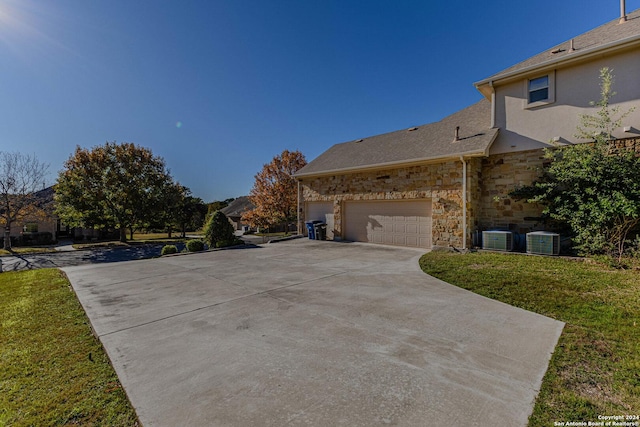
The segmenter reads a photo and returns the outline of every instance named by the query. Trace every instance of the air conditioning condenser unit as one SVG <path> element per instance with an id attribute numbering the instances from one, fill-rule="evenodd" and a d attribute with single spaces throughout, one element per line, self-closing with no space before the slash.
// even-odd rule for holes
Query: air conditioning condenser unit
<path id="1" fill-rule="evenodd" d="M 482 248 L 484 249 L 506 251 L 512 251 L 514 238 L 513 237 L 513 233 L 509 231 L 482 231 Z"/>
<path id="2" fill-rule="evenodd" d="M 538 231 L 536 232 L 531 232 L 526 234 L 526 243 L 527 253 L 533 254 L 552 255 L 559 255 L 560 249 L 560 234 L 542 231 Z"/>

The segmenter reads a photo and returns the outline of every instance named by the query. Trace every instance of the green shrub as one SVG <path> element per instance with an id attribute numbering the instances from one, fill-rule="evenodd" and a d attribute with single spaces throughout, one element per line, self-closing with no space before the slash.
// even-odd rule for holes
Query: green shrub
<path id="1" fill-rule="evenodd" d="M 186 242 L 186 249 L 190 252 L 194 252 L 203 251 L 204 249 L 204 242 L 201 240 L 190 240 Z"/>
<path id="2" fill-rule="evenodd" d="M 245 242 L 238 238 L 234 237 L 233 239 L 229 240 L 220 241 L 216 243 L 216 247 L 219 248 L 227 247 L 232 246 L 244 244 L 244 243 Z"/>
<path id="3" fill-rule="evenodd" d="M 209 219 L 204 229 L 205 240 L 211 248 L 230 246 L 234 244 L 235 240 L 234 229 L 226 216 L 220 211 L 216 211 Z"/>
<path id="4" fill-rule="evenodd" d="M 177 247 L 174 245 L 166 245 L 162 247 L 161 254 L 162 256 L 170 254 L 174 254 L 178 252 Z"/>
<path id="5" fill-rule="evenodd" d="M 610 105 L 610 100 L 616 93 L 612 90 L 613 78 L 612 70 L 605 67 L 600 70 L 601 86 L 601 100 L 592 104 L 601 108 L 594 114 L 579 114 L 580 123 L 576 137 L 587 142 L 545 149 L 545 157 L 551 161 L 544 169 L 541 177 L 529 186 L 521 187 L 509 194 L 513 197 L 544 205 L 544 214 L 571 227 L 576 248 L 584 255 L 605 255 L 616 258 L 620 264 L 630 251 L 628 239 L 637 233 L 640 222 L 640 180 L 640 159 L 632 149 L 617 145 L 611 133 L 622 126 L 622 121 L 633 111 L 633 107 L 625 112 Z"/>
<path id="6" fill-rule="evenodd" d="M 26 246 L 43 245 L 47 245 L 53 243 L 53 237 L 52 233 L 48 232 L 25 232 L 17 238 L 16 246 Z"/>

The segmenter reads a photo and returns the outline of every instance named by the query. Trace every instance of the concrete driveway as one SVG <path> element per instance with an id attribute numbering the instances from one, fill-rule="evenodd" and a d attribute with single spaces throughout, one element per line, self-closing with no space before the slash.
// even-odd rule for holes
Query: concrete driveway
<path id="1" fill-rule="evenodd" d="M 563 323 L 475 295 L 423 274 L 418 267 L 420 251 L 371 245 L 299 240 L 248 248 L 111 264 L 64 267 L 144 426 L 363 426 L 386 425 L 417 426 L 522 426 L 526 423 Z"/>

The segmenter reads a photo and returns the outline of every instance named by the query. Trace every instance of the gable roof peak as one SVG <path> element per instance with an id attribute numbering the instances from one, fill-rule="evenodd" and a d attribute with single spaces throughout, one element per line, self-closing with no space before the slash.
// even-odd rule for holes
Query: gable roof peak
<path id="1" fill-rule="evenodd" d="M 607 50 L 622 48 L 630 44 L 640 44 L 640 9 L 636 9 L 628 14 L 622 13 L 622 17 L 610 21 L 596 28 L 563 42 L 474 84 L 478 88 L 491 84 L 497 81 L 518 77 L 524 74 L 533 73 L 542 69 L 586 58 L 590 55 Z"/>

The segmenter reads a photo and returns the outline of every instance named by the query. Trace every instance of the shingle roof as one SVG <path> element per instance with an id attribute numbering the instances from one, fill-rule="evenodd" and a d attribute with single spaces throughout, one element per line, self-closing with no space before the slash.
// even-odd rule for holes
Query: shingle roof
<path id="1" fill-rule="evenodd" d="M 55 191 L 53 186 L 51 186 L 38 191 L 37 191 L 32 194 L 35 205 L 39 208 L 46 211 L 53 211 L 54 205 L 54 197 Z"/>
<path id="2" fill-rule="evenodd" d="M 254 209 L 255 205 L 250 201 L 248 196 L 242 196 L 235 199 L 227 206 L 220 211 L 229 217 L 240 217 L 245 212 Z"/>
<path id="3" fill-rule="evenodd" d="M 53 212 L 54 204 L 54 195 L 55 191 L 53 186 L 48 187 L 26 195 L 22 195 L 23 200 L 27 200 L 29 205 L 35 206 L 37 208 L 49 213 Z M 4 213 L 6 209 L 0 208 L 0 214 Z"/>
<path id="4" fill-rule="evenodd" d="M 477 83 L 476 86 L 484 84 L 527 71 L 530 71 L 560 62 L 569 61 L 605 49 L 631 42 L 640 41 L 640 8 L 626 15 L 627 21 L 619 24 L 619 17 L 603 25 L 555 46 L 541 53 L 523 61 L 485 79 Z M 573 51 L 570 44 L 573 39 Z"/>
<path id="5" fill-rule="evenodd" d="M 337 172 L 345 172 L 354 170 L 457 157 L 461 155 L 486 155 L 490 146 L 497 136 L 498 130 L 490 128 L 491 105 L 489 101 L 483 99 L 477 103 L 445 118 L 438 122 L 334 145 L 297 172 L 296 176 L 300 177 Z M 459 125 L 459 140 L 454 143 L 455 129 Z"/>

